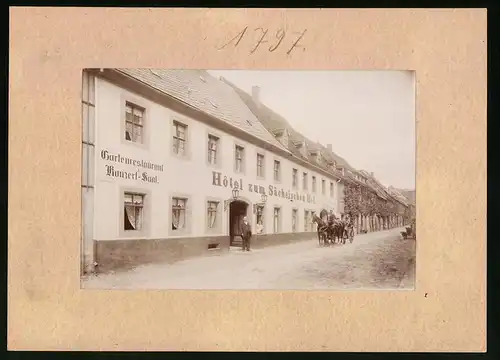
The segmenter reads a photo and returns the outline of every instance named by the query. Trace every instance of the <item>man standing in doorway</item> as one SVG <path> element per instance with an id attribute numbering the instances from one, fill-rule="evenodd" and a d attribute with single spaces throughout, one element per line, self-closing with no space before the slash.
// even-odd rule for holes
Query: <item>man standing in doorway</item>
<path id="1" fill-rule="evenodd" d="M 243 223 L 241 228 L 242 232 L 243 247 L 243 251 L 250 251 L 250 242 L 252 234 L 250 222 L 249 224 L 248 220 L 246 216 L 243 219 Z"/>

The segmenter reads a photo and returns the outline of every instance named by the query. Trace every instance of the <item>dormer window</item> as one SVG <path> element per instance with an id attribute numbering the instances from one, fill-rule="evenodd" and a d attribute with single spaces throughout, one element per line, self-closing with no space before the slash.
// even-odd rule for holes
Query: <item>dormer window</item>
<path id="1" fill-rule="evenodd" d="M 301 152 L 304 157 L 307 157 L 308 150 L 307 149 L 307 145 L 305 141 L 303 141 L 302 145 Z"/>
<path id="2" fill-rule="evenodd" d="M 313 156 L 313 157 L 316 163 L 321 164 L 321 155 L 320 151 L 315 150 L 315 151 L 310 154 Z"/>
<path id="3" fill-rule="evenodd" d="M 276 138 L 284 147 L 288 147 L 289 135 L 288 131 L 285 129 L 279 129 L 274 132 L 274 134 Z"/>

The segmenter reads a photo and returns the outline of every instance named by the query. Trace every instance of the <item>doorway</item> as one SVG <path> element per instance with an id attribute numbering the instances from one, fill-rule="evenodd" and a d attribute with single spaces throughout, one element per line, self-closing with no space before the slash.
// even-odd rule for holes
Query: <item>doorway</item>
<path id="1" fill-rule="evenodd" d="M 230 246 L 242 246 L 241 232 L 241 226 L 243 219 L 247 214 L 248 204 L 243 201 L 237 200 L 230 203 L 229 216 L 229 226 Z"/>

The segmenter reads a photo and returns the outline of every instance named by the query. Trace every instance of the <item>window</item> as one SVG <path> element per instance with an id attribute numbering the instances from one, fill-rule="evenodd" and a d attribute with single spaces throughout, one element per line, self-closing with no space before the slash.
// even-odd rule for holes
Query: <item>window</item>
<path id="1" fill-rule="evenodd" d="M 217 162 L 217 150 L 219 139 L 219 138 L 213 135 L 208 135 L 208 162 L 211 164 L 216 164 Z"/>
<path id="2" fill-rule="evenodd" d="M 207 209 L 208 229 L 212 229 L 216 228 L 217 223 L 217 219 L 219 204 L 219 202 L 213 201 L 208 201 L 207 204 Z"/>
<path id="3" fill-rule="evenodd" d="M 186 207 L 187 199 L 183 198 L 178 198 L 174 197 L 172 200 L 172 229 L 175 230 L 186 229 Z"/>
<path id="4" fill-rule="evenodd" d="M 125 119 L 126 123 L 125 132 L 125 139 L 132 142 L 137 143 L 143 143 L 143 122 L 144 108 L 140 107 L 129 102 L 126 102 L 126 115 Z"/>
<path id="5" fill-rule="evenodd" d="M 180 155 L 184 155 L 186 152 L 186 143 L 187 125 L 185 125 L 174 120 L 173 125 L 173 148 L 174 154 Z"/>
<path id="6" fill-rule="evenodd" d="M 310 231 L 313 232 L 315 231 L 315 223 L 311 221 L 314 217 L 315 213 L 315 211 L 311 211 L 311 213 L 310 220 L 311 218 L 310 225 Z"/>
<path id="7" fill-rule="evenodd" d="M 297 230 L 298 214 L 298 210 L 296 209 L 292 209 L 292 232 L 296 232 Z"/>
<path id="8" fill-rule="evenodd" d="M 124 230 L 133 230 L 137 231 L 142 229 L 143 221 L 144 194 L 128 193 L 124 193 L 124 213 L 125 211 L 124 220 Z"/>
<path id="9" fill-rule="evenodd" d="M 260 177 L 264 177 L 264 155 L 260 154 L 257 154 L 257 176 Z"/>
<path id="10" fill-rule="evenodd" d="M 298 171 L 297 169 L 293 169 L 292 172 L 292 186 L 293 188 L 297 188 L 298 186 Z"/>
<path id="11" fill-rule="evenodd" d="M 280 208 L 276 208 L 275 206 L 274 211 L 273 217 L 274 221 L 274 233 L 279 233 L 280 231 L 281 210 Z"/>
<path id="12" fill-rule="evenodd" d="M 333 197 L 334 197 L 334 186 L 333 182 L 330 182 L 330 196 Z"/>
<path id="13" fill-rule="evenodd" d="M 235 148 L 235 172 L 239 172 L 237 173 L 243 172 L 244 158 L 244 148 L 240 146 L 236 145 Z"/>
<path id="14" fill-rule="evenodd" d="M 322 183 L 322 194 L 325 195 L 326 193 L 326 182 L 323 178 Z"/>
<path id="15" fill-rule="evenodd" d="M 305 210 L 304 213 L 304 231 L 306 231 L 306 233 L 309 229 L 309 211 Z"/>
<path id="16" fill-rule="evenodd" d="M 312 192 L 316 192 L 316 177 L 314 176 L 312 176 Z"/>
<path id="17" fill-rule="evenodd" d="M 264 230 L 264 206 L 262 205 L 257 205 L 256 208 L 256 233 L 258 234 L 262 234 Z"/>
<path id="18" fill-rule="evenodd" d="M 303 190 L 307 190 L 308 188 L 307 177 L 308 175 L 305 171 L 303 174 Z"/>
<path id="19" fill-rule="evenodd" d="M 274 180 L 276 181 L 280 181 L 280 161 L 276 160 L 274 162 Z"/>

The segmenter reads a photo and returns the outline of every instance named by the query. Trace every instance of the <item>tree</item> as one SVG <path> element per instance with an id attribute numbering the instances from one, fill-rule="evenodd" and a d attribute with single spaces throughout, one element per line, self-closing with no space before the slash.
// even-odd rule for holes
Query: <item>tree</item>
<path id="1" fill-rule="evenodd" d="M 359 211 L 357 200 L 357 191 L 356 186 L 350 183 L 347 183 L 344 187 L 344 212 L 356 215 L 360 212 Z"/>

